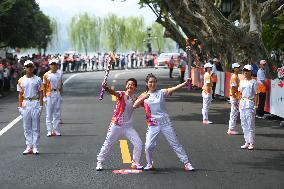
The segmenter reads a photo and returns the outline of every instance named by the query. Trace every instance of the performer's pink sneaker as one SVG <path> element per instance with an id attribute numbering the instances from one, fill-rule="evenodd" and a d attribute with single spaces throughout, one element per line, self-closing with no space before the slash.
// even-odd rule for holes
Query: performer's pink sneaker
<path id="1" fill-rule="evenodd" d="M 186 163 L 184 167 L 185 171 L 194 171 L 195 169 L 190 163 Z"/>
<path id="2" fill-rule="evenodd" d="M 245 143 L 245 144 L 241 146 L 241 149 L 247 149 L 249 147 L 249 143 Z"/>
<path id="3" fill-rule="evenodd" d="M 143 166 L 140 164 L 133 161 L 132 162 L 131 167 L 132 169 L 141 170 L 143 169 Z"/>

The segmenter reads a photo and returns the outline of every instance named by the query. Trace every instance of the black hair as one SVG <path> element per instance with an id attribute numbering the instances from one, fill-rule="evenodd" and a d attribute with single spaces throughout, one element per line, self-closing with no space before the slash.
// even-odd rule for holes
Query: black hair
<path id="1" fill-rule="evenodd" d="M 157 82 L 157 77 L 153 74 L 151 73 L 147 75 L 145 80 L 146 84 L 147 84 L 150 78 L 154 78 Z M 150 90 L 149 89 L 147 85 L 146 86 L 146 91 Z"/>
<path id="2" fill-rule="evenodd" d="M 137 86 L 137 80 L 134 78 L 130 78 L 126 81 L 126 85 L 129 81 L 132 81 L 134 84 L 136 88 Z"/>

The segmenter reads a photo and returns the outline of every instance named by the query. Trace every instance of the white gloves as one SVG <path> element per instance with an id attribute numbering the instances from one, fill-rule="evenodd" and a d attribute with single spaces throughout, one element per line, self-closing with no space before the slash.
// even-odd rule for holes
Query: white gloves
<path id="1" fill-rule="evenodd" d="M 18 107 L 18 112 L 19 110 L 20 115 L 23 115 L 23 108 L 22 107 Z"/>
<path id="2" fill-rule="evenodd" d="M 43 102 L 46 103 L 47 102 L 47 98 L 45 97 L 43 97 Z"/>

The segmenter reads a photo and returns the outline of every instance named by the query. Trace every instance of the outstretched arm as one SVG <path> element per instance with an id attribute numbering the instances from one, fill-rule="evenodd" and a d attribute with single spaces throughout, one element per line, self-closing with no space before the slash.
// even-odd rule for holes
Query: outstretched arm
<path id="1" fill-rule="evenodd" d="M 191 78 L 186 78 L 188 79 L 184 82 L 175 86 L 175 87 L 168 88 L 167 91 L 170 95 L 171 94 L 177 90 L 189 84 L 190 81 L 191 83 Z"/>

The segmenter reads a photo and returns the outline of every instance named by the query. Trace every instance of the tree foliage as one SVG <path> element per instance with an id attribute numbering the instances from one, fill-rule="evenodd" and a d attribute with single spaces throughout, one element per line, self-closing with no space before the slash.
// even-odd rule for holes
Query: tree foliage
<path id="1" fill-rule="evenodd" d="M 84 50 L 86 55 L 88 54 L 89 50 L 96 50 L 99 48 L 100 42 L 101 25 L 101 21 L 99 18 L 92 16 L 87 13 L 77 15 L 73 16 L 69 25 L 69 36 L 72 43 L 75 48 L 75 49 L 79 51 Z"/>
<path id="2" fill-rule="evenodd" d="M 35 0 L 2 0 L 0 3 L 0 48 L 9 47 L 13 48 L 17 47 L 22 48 L 29 48 L 31 47 L 40 49 L 42 48 L 46 49 L 48 42 L 49 42 L 52 31 L 50 27 L 50 21 L 48 17 L 43 14 Z"/>

